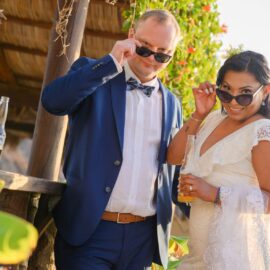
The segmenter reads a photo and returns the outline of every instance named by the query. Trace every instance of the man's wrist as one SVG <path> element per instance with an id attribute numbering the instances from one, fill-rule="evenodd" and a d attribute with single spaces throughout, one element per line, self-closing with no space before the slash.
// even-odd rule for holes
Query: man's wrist
<path id="1" fill-rule="evenodd" d="M 119 74 L 120 73 L 123 71 L 123 68 L 116 58 L 111 54 L 113 53 L 111 53 L 109 54 L 111 58 L 112 58 Z"/>

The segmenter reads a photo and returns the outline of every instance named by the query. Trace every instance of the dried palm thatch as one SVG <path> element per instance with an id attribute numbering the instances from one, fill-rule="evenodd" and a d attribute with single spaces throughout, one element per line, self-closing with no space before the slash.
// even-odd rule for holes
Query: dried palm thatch
<path id="1" fill-rule="evenodd" d="M 6 95 L 11 97 L 10 107 L 14 113 L 19 111 L 19 119 L 25 120 L 24 116 L 25 112 L 24 107 L 36 111 L 43 78 L 51 30 L 54 23 L 58 0 L 0 0 L 0 7 L 0 31 L 0 95 Z M 91 0 L 90 2 L 82 46 L 81 54 L 94 58 L 98 58 L 110 52 L 111 49 L 116 40 L 127 38 L 122 29 L 122 10 L 130 8 L 128 0 L 109 1 L 117 4 L 109 5 L 107 0 Z M 66 37 L 65 27 L 68 21 L 69 13 L 75 0 L 67 0 L 67 6 L 60 12 L 60 19 L 57 30 L 63 43 L 64 53 L 68 46 L 65 41 Z M 18 119 L 13 112 L 8 118 L 9 123 L 18 122 Z M 33 126 L 35 122 L 35 114 L 31 119 Z"/>

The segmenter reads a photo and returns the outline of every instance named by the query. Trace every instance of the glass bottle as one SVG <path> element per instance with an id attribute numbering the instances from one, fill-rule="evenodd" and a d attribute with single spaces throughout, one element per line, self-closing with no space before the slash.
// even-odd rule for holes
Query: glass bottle
<path id="1" fill-rule="evenodd" d="M 2 96 L 0 100 L 0 155 L 3 149 L 6 137 L 5 125 L 7 117 L 8 110 L 9 98 L 9 97 Z"/>
<path id="2" fill-rule="evenodd" d="M 181 166 L 180 172 L 179 183 L 180 185 L 181 179 L 181 175 L 189 174 L 193 174 L 194 170 L 194 149 L 195 139 L 195 135 L 188 135 L 186 145 L 185 153 L 182 165 Z M 180 191 L 178 191 L 178 201 L 181 202 L 189 203 L 193 201 L 194 199 L 194 197 L 186 195 L 185 195 Z"/>

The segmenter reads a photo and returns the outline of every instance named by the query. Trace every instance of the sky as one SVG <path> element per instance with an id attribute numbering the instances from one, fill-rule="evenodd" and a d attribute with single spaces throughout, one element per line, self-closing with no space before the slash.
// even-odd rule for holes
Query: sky
<path id="1" fill-rule="evenodd" d="M 228 30 L 227 34 L 222 35 L 223 49 L 231 45 L 234 47 L 238 47 L 238 45 L 243 45 L 244 50 L 252 50 L 262 54 L 267 58 L 269 65 L 270 63 L 270 41 L 269 43 L 270 35 L 270 0 L 218 0 L 217 2 L 219 7 L 218 9 L 220 13 L 220 24 L 225 24 L 228 26 Z"/>

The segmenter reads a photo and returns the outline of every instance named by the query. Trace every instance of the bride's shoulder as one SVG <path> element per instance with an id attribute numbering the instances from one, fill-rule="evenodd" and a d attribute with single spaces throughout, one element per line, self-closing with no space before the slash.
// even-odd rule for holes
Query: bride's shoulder
<path id="1" fill-rule="evenodd" d="M 253 138 L 253 142 L 252 144 L 253 146 L 257 145 L 260 141 L 270 141 L 270 119 L 262 117 L 255 121 L 250 125 L 252 127 L 250 127 L 253 132 L 250 132 L 250 136 L 252 133 Z"/>

